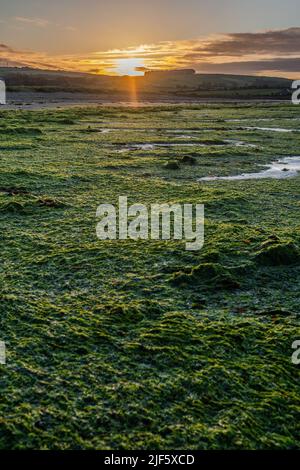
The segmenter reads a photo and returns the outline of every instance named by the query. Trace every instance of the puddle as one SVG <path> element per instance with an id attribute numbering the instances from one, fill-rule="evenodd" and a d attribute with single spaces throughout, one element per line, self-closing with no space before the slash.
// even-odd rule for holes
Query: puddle
<path id="1" fill-rule="evenodd" d="M 199 137 L 191 135 L 183 134 L 179 134 L 175 136 L 179 139 L 194 139 Z"/>
<path id="2" fill-rule="evenodd" d="M 299 155 L 294 157 L 286 157 L 281 159 L 274 162 L 269 165 L 264 165 L 264 167 L 268 169 L 255 173 L 245 173 L 240 175 L 221 177 L 204 177 L 199 179 L 198 181 L 206 181 L 227 180 L 229 181 L 234 180 L 243 180 L 258 179 L 267 178 L 280 179 L 292 177 L 297 175 L 300 170 L 300 159 Z"/>
<path id="3" fill-rule="evenodd" d="M 98 131 L 104 133 L 115 131 L 138 132 L 152 133 L 175 134 L 188 134 L 189 139 L 191 134 L 196 134 L 204 132 L 213 131 L 216 129 L 207 129 L 209 128 L 201 129 L 192 129 L 186 128 L 186 129 L 158 128 L 157 129 L 153 128 L 145 128 L 123 127 L 115 127 L 105 128 L 97 126 L 92 126 L 92 130 Z M 85 130 L 89 128 L 87 127 Z M 76 131 L 78 130 L 73 130 Z"/>
<path id="4" fill-rule="evenodd" d="M 254 144 L 249 143 L 242 141 L 235 140 L 231 139 L 228 139 L 224 140 L 224 142 L 229 145 L 233 145 L 237 147 L 248 147 L 255 148 L 258 147 Z"/>
<path id="5" fill-rule="evenodd" d="M 156 132 L 156 130 L 155 129 L 137 128 L 131 127 L 133 128 L 123 127 L 111 127 L 109 128 L 97 127 L 96 126 L 92 128 L 95 129 L 100 132 L 104 133 L 109 132 L 116 132 L 120 131 L 133 132 Z"/>
<path id="6" fill-rule="evenodd" d="M 225 122 L 240 122 L 249 121 L 249 118 L 237 118 L 233 119 L 234 118 L 230 119 L 225 119 Z M 256 118 L 254 117 L 250 120 L 257 121 L 271 121 L 275 119 L 276 118 Z"/>
<path id="7" fill-rule="evenodd" d="M 126 151 L 145 150 L 153 150 L 159 148 L 165 148 L 181 146 L 183 147 L 188 146 L 199 146 L 203 147 L 207 145 L 206 144 L 184 143 L 162 143 L 158 144 L 137 144 L 129 145 L 123 148 L 118 150 L 119 153 L 128 152 Z"/>
<path id="8" fill-rule="evenodd" d="M 243 122 L 251 120 L 251 121 L 258 122 L 265 122 L 279 120 L 288 120 L 299 121 L 300 119 L 299 117 L 289 116 L 280 116 L 282 117 L 277 117 L 261 118 L 257 118 L 253 117 L 249 118 L 236 118 L 226 119 L 223 121 L 228 122 Z"/>
<path id="9" fill-rule="evenodd" d="M 111 128 L 93 127 L 87 126 L 89 127 L 86 127 L 78 129 L 72 129 L 68 130 L 68 132 L 75 133 L 82 132 L 99 133 L 105 134 L 113 131 L 116 129 Z M 54 130 L 55 132 L 55 129 Z"/>
<path id="10" fill-rule="evenodd" d="M 258 130 L 262 131 L 279 132 L 289 133 L 292 132 L 296 132 L 299 130 L 295 129 L 278 128 L 260 127 L 243 127 L 243 129 L 248 130 Z"/>
<path id="11" fill-rule="evenodd" d="M 152 150 L 160 148 L 181 147 L 196 147 L 219 146 L 217 147 L 228 146 L 245 147 L 258 148 L 255 144 L 248 143 L 243 141 L 233 140 L 228 139 L 223 141 L 215 141 L 193 142 L 175 142 L 167 143 L 169 142 L 161 143 L 143 143 L 129 144 L 118 150 L 119 153 L 130 151 L 139 150 Z M 185 138 L 190 139 L 194 137 L 190 136 L 182 135 L 178 138 Z"/>
<path id="12" fill-rule="evenodd" d="M 160 129 L 163 131 L 170 133 L 180 134 L 185 133 L 189 133 L 193 134 L 194 133 L 198 133 L 210 131 L 213 131 L 214 129 L 203 128 L 195 129 L 184 128 L 182 129 Z"/>
<path id="13" fill-rule="evenodd" d="M 128 152 L 126 151 L 143 150 L 153 150 L 158 148 L 181 147 L 197 147 L 218 146 L 222 146 L 229 145 L 229 142 L 222 142 L 224 143 L 214 142 L 208 142 L 200 143 L 196 142 L 192 143 L 188 142 L 163 143 L 156 143 L 134 144 L 130 144 L 118 150 L 119 153 Z"/>

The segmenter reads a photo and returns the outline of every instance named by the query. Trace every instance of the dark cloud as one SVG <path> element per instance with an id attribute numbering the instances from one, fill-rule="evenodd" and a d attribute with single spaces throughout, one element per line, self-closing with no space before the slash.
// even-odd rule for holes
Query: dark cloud
<path id="1" fill-rule="evenodd" d="M 5 52 L 14 53 L 15 51 L 10 47 L 4 44 L 0 44 L 0 52 Z"/>
<path id="2" fill-rule="evenodd" d="M 132 47 L 124 50 L 100 51 L 85 55 L 72 55 L 52 56 L 46 53 L 30 51 L 17 51 L 5 44 L 0 44 L 0 63 L 9 65 L 14 64 L 45 68 L 60 68 L 66 70 L 88 71 L 94 73 L 109 73 L 116 70 L 120 59 L 138 57 L 142 60 L 144 66 L 134 69 L 139 72 L 145 72 L 150 69 L 157 70 L 176 68 L 194 68 L 197 72 L 260 75 L 296 76 L 300 71 L 300 27 L 288 28 L 290 29 L 252 33 L 232 33 L 199 39 L 176 41 L 167 41 L 138 48 Z"/>
<path id="3" fill-rule="evenodd" d="M 234 56 L 254 54 L 275 54 L 279 55 L 283 54 L 290 55 L 295 53 L 300 54 L 300 27 L 295 27 L 284 30 L 270 31 L 258 33 L 232 33 L 220 38 L 201 44 L 194 46 L 190 52 L 190 54 L 197 53 L 203 57 L 220 56 Z"/>
<path id="4" fill-rule="evenodd" d="M 135 67 L 135 71 L 140 72 L 145 72 L 150 70 L 149 68 L 142 66 L 137 66 L 139 67 Z"/>
<path id="5" fill-rule="evenodd" d="M 259 74 L 271 71 L 283 73 L 291 73 L 300 71 L 300 57 L 296 58 L 274 58 L 266 60 L 246 61 L 214 64 L 210 63 L 193 64 L 193 66 L 198 72 L 240 74 Z"/>

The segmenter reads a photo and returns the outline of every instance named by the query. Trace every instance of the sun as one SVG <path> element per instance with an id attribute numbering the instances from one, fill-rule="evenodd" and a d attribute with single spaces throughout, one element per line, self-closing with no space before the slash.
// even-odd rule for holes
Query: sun
<path id="1" fill-rule="evenodd" d="M 141 58 L 122 58 L 116 60 L 114 70 L 117 74 L 122 75 L 137 76 L 141 76 L 145 73 L 144 72 L 136 69 L 141 67 L 141 68 L 145 67 L 144 60 Z"/>

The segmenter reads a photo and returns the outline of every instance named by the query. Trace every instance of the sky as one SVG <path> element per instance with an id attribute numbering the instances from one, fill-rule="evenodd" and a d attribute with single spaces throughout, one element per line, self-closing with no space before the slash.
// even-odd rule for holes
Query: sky
<path id="1" fill-rule="evenodd" d="M 194 0 L 25 0 L 0 0 L 0 65 L 24 65 L 42 68 L 57 68 L 112 75 L 140 75 L 146 70 L 184 68 L 193 68 L 198 72 L 248 74 L 283 76 L 300 78 L 300 17 L 299 0 Z"/>

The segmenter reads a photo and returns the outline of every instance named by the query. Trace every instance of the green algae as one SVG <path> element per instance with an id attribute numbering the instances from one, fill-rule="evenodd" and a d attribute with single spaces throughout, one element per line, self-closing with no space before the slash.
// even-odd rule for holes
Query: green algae
<path id="1" fill-rule="evenodd" d="M 296 264 L 300 262 L 300 251 L 298 247 L 294 243 L 291 242 L 287 243 L 275 243 L 263 244 L 262 248 L 255 254 L 255 259 L 258 263 L 269 266 L 275 266 Z"/>
<path id="2" fill-rule="evenodd" d="M 214 288 L 238 288 L 239 284 L 229 270 L 225 268 L 221 265 L 216 263 L 202 263 L 197 266 L 192 268 L 190 272 L 184 273 L 180 272 L 173 275 L 172 282 L 175 285 L 190 284 L 195 285 L 203 283 L 211 285 Z"/>
<path id="3" fill-rule="evenodd" d="M 167 162 L 164 166 L 165 169 L 170 170 L 178 170 L 180 168 L 178 163 L 175 161 L 170 161 L 172 162 Z"/>
<path id="4" fill-rule="evenodd" d="M 244 104 L 146 107 L 138 109 L 96 107 L 60 110 L 1 112 L 1 120 L 7 129 L 20 128 L 20 132 L 0 133 L 0 208 L 1 218 L 0 310 L 1 340 L 6 342 L 7 364 L 1 366 L 0 449 L 299 449 L 299 367 L 291 363 L 292 344 L 299 336 L 300 267 L 298 253 L 300 242 L 299 177 L 283 180 L 196 183 L 199 177 L 213 175 L 227 175 L 253 171 L 279 156 L 298 155 L 300 139 L 299 133 L 284 134 L 245 130 L 231 119 L 241 119 L 245 126 L 259 126 L 259 119 L 270 119 L 266 126 L 298 128 L 299 108 L 284 104 Z M 100 241 L 95 236 L 96 208 L 101 203 L 117 203 L 119 195 L 127 195 L 131 203 L 205 203 L 205 245 L 200 252 L 186 252 L 183 241 Z M 159 136 L 150 131 L 172 129 L 188 131 L 191 127 L 204 133 L 192 146 L 120 153 L 110 144 L 129 145 L 134 142 L 176 141 L 176 137 Z M 85 132 L 88 121 L 119 130 L 112 133 Z M 259 148 L 217 145 L 228 139 L 244 141 Z M 171 161 L 180 167 L 167 173 L 164 165 Z M 42 128 L 42 135 L 24 131 L 32 128 Z M 197 165 L 188 164 L 189 158 L 196 159 Z"/>
<path id="5" fill-rule="evenodd" d="M 184 155 L 186 156 L 182 157 L 181 162 L 182 164 L 191 165 L 193 166 L 197 164 L 197 160 L 192 156 L 188 155 Z"/>

